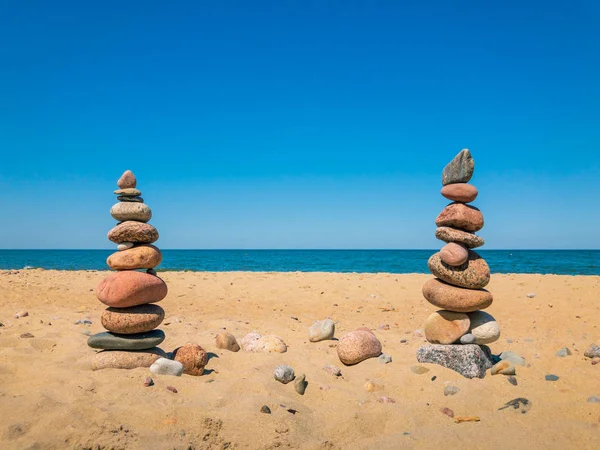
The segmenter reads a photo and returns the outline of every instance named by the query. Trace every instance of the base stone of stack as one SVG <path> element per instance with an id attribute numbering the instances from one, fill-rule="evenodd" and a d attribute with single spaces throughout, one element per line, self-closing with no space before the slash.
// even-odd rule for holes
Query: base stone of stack
<path id="1" fill-rule="evenodd" d="M 484 378 L 487 370 L 493 366 L 493 359 L 490 350 L 487 346 L 472 345 L 444 345 L 434 344 L 420 347 L 417 352 L 417 360 L 421 363 L 426 363 L 437 364 L 457 372 L 467 378 Z"/>

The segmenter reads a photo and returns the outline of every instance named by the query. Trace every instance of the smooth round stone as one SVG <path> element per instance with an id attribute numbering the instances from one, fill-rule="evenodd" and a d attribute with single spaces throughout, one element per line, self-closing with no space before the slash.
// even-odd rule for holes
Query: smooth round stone
<path id="1" fill-rule="evenodd" d="M 442 173 L 442 185 L 447 185 L 457 183 L 467 183 L 472 177 L 474 170 L 474 161 L 470 152 L 467 148 L 460 151 L 451 162 L 447 164 Z"/>
<path id="2" fill-rule="evenodd" d="M 97 370 L 110 368 L 121 369 L 134 369 L 140 367 L 150 367 L 157 359 L 167 356 L 165 352 L 159 348 L 147 349 L 149 350 L 135 351 L 106 350 L 96 353 L 92 361 L 92 370 Z"/>
<path id="3" fill-rule="evenodd" d="M 476 232 L 483 228 L 484 224 L 483 216 L 480 210 L 473 206 L 460 203 L 452 203 L 447 205 L 437 217 L 435 222 L 438 227 L 451 227 L 470 232 Z"/>
<path id="4" fill-rule="evenodd" d="M 287 365 L 281 365 L 276 367 L 273 374 L 275 379 L 281 383 L 286 384 L 294 380 L 295 376 L 293 368 Z"/>
<path id="5" fill-rule="evenodd" d="M 107 259 L 107 264 L 111 269 L 116 270 L 148 269 L 158 266 L 162 260 L 162 253 L 158 248 L 152 245 L 147 244 L 145 245 L 139 245 L 130 249 L 116 252 L 110 255 Z"/>
<path id="6" fill-rule="evenodd" d="M 225 349 L 233 352 L 237 352 L 241 349 L 235 337 L 231 334 L 227 332 L 222 332 L 217 335 L 215 340 L 217 348 L 221 349 Z"/>
<path id="7" fill-rule="evenodd" d="M 468 248 L 475 248 L 483 246 L 485 242 L 483 238 L 475 234 L 461 230 L 449 227 L 437 227 L 435 234 L 436 238 L 443 241 L 448 243 L 453 242 L 460 243 L 464 245 Z"/>
<path id="8" fill-rule="evenodd" d="M 119 244 L 125 242 L 140 243 L 144 243 L 148 244 L 157 241 L 159 237 L 159 233 L 152 225 L 135 221 L 125 221 L 111 229 L 108 233 L 108 239 L 113 242 Z"/>
<path id="9" fill-rule="evenodd" d="M 333 339 L 335 331 L 335 322 L 331 319 L 327 319 L 323 320 L 317 321 L 309 328 L 308 334 L 310 342 L 317 342 L 325 340 L 329 340 Z"/>
<path id="10" fill-rule="evenodd" d="M 440 251 L 440 257 L 443 262 L 451 266 L 460 266 L 468 260 L 469 253 L 466 247 L 459 243 L 454 242 L 450 242 L 443 247 Z"/>
<path id="11" fill-rule="evenodd" d="M 467 262 L 458 266 L 451 266 L 443 262 L 439 252 L 431 256 L 428 262 L 428 266 L 432 274 L 444 281 L 455 286 L 471 289 L 479 289 L 484 287 L 490 282 L 490 269 L 486 262 L 480 255 L 470 250 Z"/>
<path id="12" fill-rule="evenodd" d="M 114 191 L 114 194 L 121 196 L 128 197 L 137 197 L 141 196 L 142 192 L 137 189 L 133 188 L 126 188 L 124 189 L 119 189 Z"/>
<path id="13" fill-rule="evenodd" d="M 105 310 L 101 317 L 102 326 L 109 331 L 118 334 L 131 334 L 148 332 L 159 326 L 165 318 L 165 311 L 159 305 L 147 304 L 145 305 L 135 306 L 127 308 L 116 308 L 110 307 Z"/>
<path id="14" fill-rule="evenodd" d="M 484 289 L 468 289 L 452 286 L 436 278 L 428 281 L 423 285 L 422 292 L 424 297 L 432 304 L 442 309 L 457 312 L 471 312 L 487 308 L 492 304 L 493 300 L 492 294 L 488 291 Z"/>
<path id="15" fill-rule="evenodd" d="M 166 285 L 163 280 L 158 277 L 143 272 L 131 271 L 121 271 L 109 275 L 100 282 L 96 290 L 96 296 L 100 301 L 108 306 L 119 308 L 125 308 L 150 303 L 155 303 L 160 301 L 166 297 L 168 290 Z"/>
<path id="16" fill-rule="evenodd" d="M 130 242 L 124 242 L 117 245 L 117 250 L 120 251 L 128 250 L 134 246 L 134 243 Z"/>
<path id="17" fill-rule="evenodd" d="M 470 322 L 469 317 L 466 313 L 461 313 L 444 310 L 440 310 L 431 314 L 426 320 L 424 325 L 425 337 L 430 343 L 437 344 L 451 344 L 459 340 L 469 330 Z"/>
<path id="18" fill-rule="evenodd" d="M 460 343 L 466 345 L 470 344 L 474 344 L 476 340 L 475 336 L 469 333 L 468 333 L 460 337 Z"/>
<path id="19" fill-rule="evenodd" d="M 144 203 L 126 202 L 118 202 L 111 208 L 110 213 L 113 218 L 118 221 L 130 221 L 147 222 L 151 219 L 152 215 L 150 207 Z"/>
<path id="20" fill-rule="evenodd" d="M 442 188 L 441 193 L 444 197 L 452 201 L 464 203 L 468 203 L 474 201 L 478 195 L 478 191 L 476 187 L 470 184 L 464 183 L 448 184 Z"/>
<path id="21" fill-rule="evenodd" d="M 98 349 L 111 350 L 143 350 L 158 346 L 164 341 L 165 337 L 163 330 L 154 330 L 144 333 L 120 335 L 109 332 L 104 332 L 93 335 L 88 339 L 88 346 Z"/>
<path id="22" fill-rule="evenodd" d="M 141 197 L 132 197 L 122 196 L 118 196 L 117 199 L 118 201 L 123 202 L 134 202 L 143 203 L 144 199 Z"/>
<path id="23" fill-rule="evenodd" d="M 203 375 L 204 369 L 208 362 L 208 354 L 200 345 L 190 342 L 189 342 L 174 351 L 174 360 L 180 362 L 183 366 L 183 373 L 190 375 L 196 376 Z"/>
<path id="24" fill-rule="evenodd" d="M 165 358 L 158 358 L 150 367 L 150 372 L 154 374 L 160 375 L 181 376 L 184 371 L 184 367 L 181 362 L 175 361 Z"/>
<path id="25" fill-rule="evenodd" d="M 126 170 L 121 176 L 117 182 L 117 186 L 121 189 L 135 188 L 137 184 L 137 181 L 135 176 L 131 170 Z"/>
<path id="26" fill-rule="evenodd" d="M 489 314 L 483 311 L 476 311 L 468 314 L 470 321 L 470 326 L 469 333 L 475 335 L 475 344 L 479 345 L 492 343 L 498 340 L 501 334 L 499 325 L 495 319 Z"/>
<path id="27" fill-rule="evenodd" d="M 339 340 L 337 348 L 338 356 L 341 362 L 347 365 L 353 365 L 361 362 L 367 359 L 380 356 L 382 349 L 382 345 L 372 332 L 361 330 L 357 330 L 346 334 Z"/>
<path id="28" fill-rule="evenodd" d="M 269 335 L 263 336 L 255 332 L 251 332 L 241 340 L 240 345 L 243 351 L 259 353 L 285 353 L 287 350 L 287 346 L 283 340 L 279 337 L 274 335 Z"/>

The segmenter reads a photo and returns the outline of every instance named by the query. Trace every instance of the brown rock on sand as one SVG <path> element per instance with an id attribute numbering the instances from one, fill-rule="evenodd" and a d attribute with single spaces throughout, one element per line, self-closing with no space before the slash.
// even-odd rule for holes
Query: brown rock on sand
<path id="1" fill-rule="evenodd" d="M 200 345 L 190 342 L 178 348 L 173 353 L 173 359 L 183 364 L 185 374 L 196 376 L 202 375 L 204 371 L 204 368 L 208 362 L 208 354 Z"/>
<path id="2" fill-rule="evenodd" d="M 456 202 L 467 203 L 474 201 L 478 195 L 478 191 L 476 187 L 470 184 L 464 183 L 448 184 L 442 188 L 441 193 L 444 197 L 448 199 Z"/>
<path id="3" fill-rule="evenodd" d="M 136 188 L 137 181 L 135 176 L 131 170 L 126 170 L 121 176 L 117 182 L 118 187 L 121 189 Z"/>
<path id="4" fill-rule="evenodd" d="M 237 352 L 241 349 L 235 337 L 230 333 L 226 332 L 222 332 L 217 335 L 215 340 L 217 348 L 222 349 L 226 349 L 233 352 Z"/>
<path id="5" fill-rule="evenodd" d="M 475 207 L 461 203 L 452 203 L 447 205 L 437 217 L 435 222 L 438 227 L 444 227 L 444 226 L 456 228 L 469 232 L 476 232 L 483 228 L 484 224 L 483 216 L 480 210 Z"/>
<path id="6" fill-rule="evenodd" d="M 440 251 L 440 257 L 443 262 L 451 266 L 459 266 L 466 262 L 468 258 L 469 253 L 466 247 L 462 244 L 454 242 L 450 242 L 443 247 Z"/>
<path id="7" fill-rule="evenodd" d="M 376 357 L 381 355 L 382 347 L 380 342 L 371 331 L 357 330 L 344 335 L 339 341 L 337 348 L 338 356 L 341 362 L 347 365 L 353 365 L 370 358 Z"/>
<path id="8" fill-rule="evenodd" d="M 424 328 L 426 338 L 430 343 L 437 344 L 451 344 L 457 341 L 469 330 L 470 324 L 470 320 L 468 315 L 464 313 L 460 313 L 444 310 L 440 310 L 431 314 L 425 321 Z"/>
<path id="9" fill-rule="evenodd" d="M 429 258 L 428 266 L 432 274 L 442 280 L 452 285 L 472 289 L 479 289 L 484 287 L 490 282 L 490 269 L 486 262 L 480 255 L 473 251 L 469 251 L 468 261 L 458 266 L 450 266 L 442 261 L 440 252 L 436 253 Z"/>
<path id="10" fill-rule="evenodd" d="M 110 307 L 122 308 L 145 304 L 158 302 L 165 298 L 168 292 L 167 287 L 163 280 L 158 277 L 143 272 L 131 271 L 121 271 L 109 275 L 100 282 L 96 290 L 96 297 L 103 303 Z"/>
<path id="11" fill-rule="evenodd" d="M 129 249 L 116 252 L 110 255 L 107 259 L 107 264 L 111 269 L 116 270 L 149 269 L 159 265 L 162 259 L 162 253 L 158 248 L 152 245 L 139 245 Z"/>
<path id="12" fill-rule="evenodd" d="M 155 227 L 149 224 L 135 221 L 125 221 L 112 228 L 108 233 L 108 239 L 117 244 L 125 242 L 140 243 L 150 244 L 158 240 L 159 234 Z"/>
<path id="13" fill-rule="evenodd" d="M 471 312 L 487 308 L 492 304 L 493 300 L 492 294 L 488 291 L 484 289 L 468 289 L 452 286 L 436 278 L 428 281 L 423 285 L 422 292 L 424 297 L 432 304 L 442 309 L 458 312 Z"/>
<path id="14" fill-rule="evenodd" d="M 141 333 L 153 330 L 161 324 L 164 318 L 165 314 L 164 310 L 160 306 L 152 304 L 136 306 L 126 308 L 116 308 L 110 307 L 105 310 L 101 317 L 102 326 L 109 331 L 118 334 L 130 334 Z"/>
<path id="15" fill-rule="evenodd" d="M 140 367 L 149 367 L 158 359 L 167 357 L 166 353 L 158 347 L 155 347 L 147 350 L 133 351 L 106 350 L 96 353 L 93 358 L 92 365 L 92 370 L 97 370 L 110 368 L 121 369 L 132 369 Z"/>

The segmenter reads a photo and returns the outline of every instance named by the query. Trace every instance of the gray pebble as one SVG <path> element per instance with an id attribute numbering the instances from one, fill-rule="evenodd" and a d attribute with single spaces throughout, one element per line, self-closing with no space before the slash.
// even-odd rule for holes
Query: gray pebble
<path id="1" fill-rule="evenodd" d="M 322 368 L 331 375 L 337 377 L 341 376 L 342 375 L 341 370 L 340 368 L 334 365 L 330 364 L 327 365 Z"/>
<path id="2" fill-rule="evenodd" d="M 528 299 L 529 298 L 535 298 L 536 296 L 536 294 L 532 292 L 531 292 L 526 295 Z"/>
<path id="3" fill-rule="evenodd" d="M 592 396 L 587 399 L 588 404 L 589 403 L 600 403 L 600 397 L 596 396 Z"/>
<path id="4" fill-rule="evenodd" d="M 382 353 L 378 358 L 379 363 L 382 364 L 387 364 L 392 362 L 392 358 L 391 356 L 384 353 Z"/>
<path id="5" fill-rule="evenodd" d="M 517 378 L 514 376 L 509 376 L 508 378 L 508 382 L 513 385 L 516 386 L 518 385 Z"/>
<path id="6" fill-rule="evenodd" d="M 158 358 L 150 367 L 150 372 L 156 374 L 162 375 L 181 376 L 184 370 L 183 364 L 177 361 L 172 360 L 164 358 Z"/>
<path id="7" fill-rule="evenodd" d="M 474 344 L 476 340 L 476 337 L 472 334 L 468 333 L 468 334 L 463 335 L 460 339 L 461 344 Z"/>
<path id="8" fill-rule="evenodd" d="M 269 407 L 265 405 L 264 404 L 261 408 L 260 412 L 263 413 L 267 414 L 271 414 L 271 411 Z"/>
<path id="9" fill-rule="evenodd" d="M 559 357 L 564 357 L 572 355 L 571 351 L 566 347 L 565 347 L 561 349 L 555 354 Z"/>
<path id="10" fill-rule="evenodd" d="M 545 380 L 548 381 L 556 381 L 560 378 L 559 377 L 553 374 L 549 374 L 545 376 Z"/>
<path id="11" fill-rule="evenodd" d="M 286 384 L 292 381 L 295 377 L 293 368 L 289 366 L 285 365 L 281 365 L 276 367 L 273 374 L 275 379 L 281 383 Z"/>
<path id="12" fill-rule="evenodd" d="M 454 395 L 460 391 L 460 390 L 461 389 L 456 386 L 446 386 L 444 389 L 444 394 L 445 396 L 449 396 Z"/>
<path id="13" fill-rule="evenodd" d="M 516 353 L 511 351 L 505 351 L 500 354 L 500 359 L 502 360 L 506 360 L 516 365 L 526 366 L 526 362 L 525 359 Z"/>
<path id="14" fill-rule="evenodd" d="M 294 383 L 294 387 L 297 393 L 301 395 L 304 395 L 307 385 L 305 374 L 301 374 L 295 379 Z"/>

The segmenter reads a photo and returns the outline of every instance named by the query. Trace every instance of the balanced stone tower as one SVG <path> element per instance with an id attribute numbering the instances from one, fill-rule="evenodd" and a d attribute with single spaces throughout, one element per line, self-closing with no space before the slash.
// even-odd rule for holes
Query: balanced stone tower
<path id="1" fill-rule="evenodd" d="M 423 295 L 432 304 L 440 309 L 426 319 L 424 330 L 427 341 L 431 343 L 418 349 L 417 358 L 419 362 L 435 363 L 456 371 L 468 378 L 478 377 L 483 378 L 487 369 L 492 366 L 490 349 L 485 345 L 497 340 L 500 335 L 499 326 L 492 316 L 481 310 L 491 306 L 493 299 L 492 294 L 483 288 L 490 282 L 490 270 L 485 260 L 472 249 L 484 245 L 484 239 L 474 233 L 483 228 L 484 220 L 480 210 L 468 204 L 476 199 L 478 192 L 475 186 L 468 184 L 474 172 L 474 161 L 468 149 L 463 149 L 442 171 L 442 195 L 453 202 L 446 206 L 436 219 L 436 238 L 447 243 L 441 250 L 430 257 L 428 266 L 432 274 L 437 277 L 426 282 L 423 288 Z"/>
<path id="2" fill-rule="evenodd" d="M 159 239 L 158 231 L 148 223 L 152 215 L 151 210 L 143 201 L 141 193 L 136 187 L 136 177 L 128 169 L 117 182 L 119 189 L 115 191 L 118 202 L 110 210 L 111 216 L 120 223 L 108 232 L 108 239 L 116 244 L 118 251 L 110 255 L 107 260 L 108 267 L 116 271 L 100 282 L 96 290 L 96 297 L 108 307 L 101 316 L 101 323 L 107 331 L 91 336 L 87 342 L 90 347 L 103 350 L 95 355 L 92 366 L 94 370 L 106 368 L 132 369 L 139 367 L 150 367 L 158 358 L 167 356 L 158 346 L 166 339 L 163 330 L 154 329 L 164 320 L 164 310 L 159 306 L 153 304 L 165 298 L 168 290 L 164 281 L 156 275 L 154 268 L 160 264 L 162 257 L 160 250 L 152 244 Z"/>

